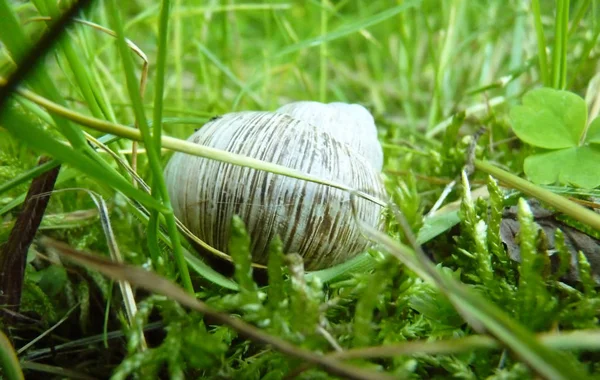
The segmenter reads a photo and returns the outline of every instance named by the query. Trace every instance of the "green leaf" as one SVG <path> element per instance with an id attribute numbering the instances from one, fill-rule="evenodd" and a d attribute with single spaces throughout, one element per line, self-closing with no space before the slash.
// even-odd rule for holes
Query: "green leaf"
<path id="1" fill-rule="evenodd" d="M 445 232 L 460 222 L 460 217 L 457 211 L 452 211 L 450 212 L 436 215 L 432 217 L 425 218 L 422 226 L 418 233 L 417 240 L 418 244 L 423 244 L 431 240 L 437 236 Z"/>
<path id="2" fill-rule="evenodd" d="M 596 117 L 590 124 L 588 128 L 588 130 L 586 138 L 586 142 L 600 144 L 600 117 Z"/>
<path id="3" fill-rule="evenodd" d="M 552 184 L 557 182 L 574 185 L 579 187 L 591 189 L 600 185 L 600 149 L 589 146 L 566 149 L 539 154 L 530 156 L 525 159 L 524 166 L 524 170 L 529 179 L 538 184 Z"/>
<path id="4" fill-rule="evenodd" d="M 66 271 L 64 267 L 55 265 L 52 265 L 40 271 L 41 276 L 40 280 L 38 284 L 43 291 L 50 296 L 55 296 L 61 292 L 68 280 Z"/>
<path id="5" fill-rule="evenodd" d="M 537 147 L 549 149 L 556 149 L 574 147 L 578 146 L 580 138 L 586 126 L 587 114 L 587 108 L 584 100 L 574 93 L 546 88 L 540 88 L 528 92 L 523 98 L 523 105 L 517 106 L 511 110 L 510 115 L 514 132 L 519 138 L 527 143 Z"/>
<path id="6" fill-rule="evenodd" d="M 352 275 L 352 273 L 362 273 L 367 272 L 375 267 L 376 260 L 368 253 L 363 253 L 347 261 L 332 267 L 324 269 L 318 271 L 308 272 L 305 274 L 305 278 L 308 282 L 313 279 L 317 279 L 324 283 L 330 282 L 334 280 L 338 280 L 344 277 L 348 277 Z"/>

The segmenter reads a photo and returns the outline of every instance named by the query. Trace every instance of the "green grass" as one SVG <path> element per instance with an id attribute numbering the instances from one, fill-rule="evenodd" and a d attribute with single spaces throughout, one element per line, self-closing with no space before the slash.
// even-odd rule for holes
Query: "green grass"
<path id="1" fill-rule="evenodd" d="M 543 188 L 524 180 L 523 161 L 534 149 L 514 138 L 508 113 L 526 91 L 543 85 L 584 95 L 599 66 L 600 3 L 594 0 L 520 1 L 279 0 L 248 2 L 174 0 L 117 2 L 112 0 L 95 3 L 80 17 L 115 32 L 117 37 L 85 24 L 75 22 L 19 86 L 0 111 L 0 245 L 6 240 L 32 179 L 62 162 L 55 192 L 38 235 L 61 241 L 74 249 L 108 257 L 116 245 L 126 263 L 151 270 L 185 289 L 187 293 L 156 286 L 137 272 L 126 280 L 151 291 L 128 298 L 117 272 L 92 264 L 76 266 L 42 244 L 30 248 L 20 312 L 38 322 L 1 323 L 12 344 L 3 343 L 2 375 L 19 379 L 18 359 L 26 377 L 44 372 L 62 377 L 83 374 L 120 379 L 132 374 L 145 378 L 281 378 L 295 373 L 304 378 L 332 378 L 335 373 L 371 379 L 389 375 L 399 378 L 578 378 L 600 375 L 598 327 L 600 299 L 594 277 L 600 275 L 596 256 L 577 256 L 579 281 L 569 282 L 552 270 L 532 212 L 523 199 L 537 198 L 561 213 L 560 222 L 597 237 L 599 215 L 567 200 L 564 195 L 593 203 L 598 190 L 574 188 L 565 183 Z M 246 232 L 236 221 L 230 245 L 236 274 L 228 278 L 204 262 L 173 215 L 162 173 L 172 149 L 322 183 L 365 197 L 347 186 L 273 165 L 182 143 L 211 116 L 242 110 L 273 110 L 293 100 L 341 101 L 366 105 L 375 117 L 385 155 L 383 177 L 392 203 L 386 211 L 386 233 L 363 229 L 376 244 L 368 253 L 338 267 L 304 275 L 285 260 L 279 244 L 271 246 L 268 286 L 258 286 L 253 279 Z M 57 17 L 65 9 L 51 0 L 16 2 L 0 0 L 0 78 L 3 85 L 21 62 L 52 21 L 39 16 Z M 504 207 L 517 205 L 521 263 L 509 258 L 500 231 Z M 555 232 L 558 272 L 568 271 L 565 235 Z M 149 59 L 147 83 L 143 85 L 144 66 L 130 45 L 135 44 Z M 104 198 L 107 212 L 85 190 L 90 190 Z M 47 154 L 54 160 L 36 168 L 38 155 Z M 134 140 L 145 150 L 132 161 Z M 443 194 L 442 209 L 426 216 Z M 468 179 L 463 173 L 464 166 L 475 169 Z M 481 187 L 490 195 L 476 199 Z"/>

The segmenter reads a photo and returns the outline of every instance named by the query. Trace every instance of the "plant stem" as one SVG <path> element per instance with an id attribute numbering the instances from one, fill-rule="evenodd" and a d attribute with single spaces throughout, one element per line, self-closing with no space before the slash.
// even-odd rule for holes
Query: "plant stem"
<path id="1" fill-rule="evenodd" d="M 160 152 L 161 147 L 162 123 L 163 104 L 167 43 L 169 14 L 170 12 L 170 0 L 163 0 L 161 6 L 159 19 L 158 44 L 155 85 L 153 115 L 153 124 L 152 139 L 155 151 Z M 160 251 L 158 241 L 158 230 L 159 226 L 158 219 L 159 215 L 156 210 L 152 210 L 150 216 L 147 235 L 148 247 L 155 265 L 160 255 Z M 152 194 L 156 194 L 157 197 L 160 196 L 159 185 L 159 180 L 153 179 L 152 184 Z"/>
<path id="2" fill-rule="evenodd" d="M 121 20 L 120 11 L 116 4 L 116 0 L 111 0 L 107 2 L 111 15 L 111 21 L 118 37 L 117 41 L 119 49 L 126 75 L 126 80 L 129 93 L 141 135 L 146 146 L 149 165 L 156 185 L 159 190 L 159 194 L 154 194 L 157 199 L 161 198 L 168 211 L 163 213 L 167 224 L 167 228 L 173 245 L 173 255 L 177 264 L 182 281 L 185 288 L 188 292 L 193 293 L 193 288 L 191 279 L 183 253 L 177 228 L 166 185 L 162 173 L 159 152 L 154 145 L 148 124 L 144 114 L 144 111 L 138 85 L 136 81 L 133 63 L 125 40 L 123 24 Z"/>
<path id="3" fill-rule="evenodd" d="M 546 52 L 546 41 L 544 33 L 543 26 L 541 19 L 541 15 L 540 6 L 539 0 L 532 0 L 531 4 L 535 27 L 537 40 L 538 52 L 539 70 L 542 83 L 546 86 L 550 86 L 550 81 L 548 73 L 548 58 Z"/>
<path id="4" fill-rule="evenodd" d="M 534 197 L 550 205 L 559 211 L 583 223 L 588 225 L 600 232 L 600 215 L 573 202 L 564 197 L 551 192 L 533 184 L 530 182 L 497 167 L 488 162 L 480 160 L 475 160 L 475 166 L 476 168 L 489 174 L 501 181 L 524 193 Z"/>
<path id="5" fill-rule="evenodd" d="M 563 4 L 563 8 L 561 22 L 561 63 L 560 67 L 561 67 L 559 87 L 561 89 L 566 89 L 567 65 L 567 53 L 568 33 L 569 27 L 568 22 L 569 16 L 570 0 L 564 0 Z"/>
<path id="6" fill-rule="evenodd" d="M 162 147 L 172 150 L 237 165 L 265 171 L 329 186 L 342 190 L 351 192 L 360 197 L 368 200 L 384 207 L 388 204 L 385 201 L 366 193 L 337 182 L 306 174 L 300 171 L 276 164 L 202 145 L 191 143 L 187 141 L 167 136 L 161 136 Z M 33 102 L 45 108 L 49 111 L 92 129 L 106 133 L 137 141 L 144 141 L 140 130 L 86 116 L 61 106 L 25 89 L 19 89 L 18 93 Z"/>
<path id="7" fill-rule="evenodd" d="M 556 89 L 562 89 L 566 83 L 566 56 L 567 54 L 566 47 L 568 35 L 568 14 L 569 0 L 557 0 L 556 14 L 555 19 L 555 34 L 552 64 L 552 87 Z"/>
<path id="8" fill-rule="evenodd" d="M 570 27 L 569 30 L 568 36 L 570 37 L 578 27 L 579 23 L 583 18 L 588 8 L 591 3 L 591 0 L 584 0 L 579 2 L 579 5 L 576 11 Z"/>

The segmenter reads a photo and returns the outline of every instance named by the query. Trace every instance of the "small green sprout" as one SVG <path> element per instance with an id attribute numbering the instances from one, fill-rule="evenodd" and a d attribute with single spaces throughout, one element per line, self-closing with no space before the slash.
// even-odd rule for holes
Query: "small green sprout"
<path id="1" fill-rule="evenodd" d="M 539 88 L 528 92 L 523 98 L 523 104 L 515 107 L 511 110 L 510 115 L 514 132 L 521 140 L 533 146 L 544 150 L 526 158 L 524 164 L 525 174 L 534 182 L 538 184 L 552 184 L 558 182 L 585 188 L 594 188 L 600 185 L 600 117 L 588 123 L 587 118 L 587 107 L 585 101 L 579 96 L 571 92 L 546 88 Z"/>

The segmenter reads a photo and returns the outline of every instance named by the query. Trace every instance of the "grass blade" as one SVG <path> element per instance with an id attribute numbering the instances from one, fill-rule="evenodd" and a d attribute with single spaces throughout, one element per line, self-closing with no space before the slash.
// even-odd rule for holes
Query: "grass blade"
<path id="1" fill-rule="evenodd" d="M 34 149 L 45 153 L 63 163 L 66 163 L 93 177 L 102 182 L 109 184 L 124 194 L 137 200 L 148 207 L 164 210 L 164 206 L 146 193 L 136 189 L 122 177 L 115 172 L 106 170 L 104 166 L 93 160 L 83 153 L 75 150 L 58 141 L 51 135 L 40 127 L 34 124 L 23 115 L 13 108 L 5 111 L 0 119 L 0 123 L 10 132 L 16 137 L 27 144 Z"/>
<path id="2" fill-rule="evenodd" d="M 507 172 L 485 161 L 475 160 L 475 167 L 479 170 L 483 171 L 491 175 L 497 179 L 526 194 L 534 197 L 554 207 L 561 212 L 599 231 L 600 231 L 600 215 L 562 196 L 553 193 L 545 189 L 535 185 L 513 174 Z"/>
<path id="3" fill-rule="evenodd" d="M 565 17 L 568 21 L 568 9 L 565 9 L 565 6 L 568 6 L 568 0 L 557 0 L 555 22 L 555 34 L 552 61 L 552 87 L 560 90 L 563 79 L 563 70 L 565 70 L 567 52 L 566 51 L 566 41 L 568 34 L 568 25 L 564 25 Z"/>
<path id="4" fill-rule="evenodd" d="M 28 171 L 23 173 L 12 179 L 1 184 L 0 185 L 0 194 L 10 190 L 18 186 L 23 183 L 27 182 L 40 175 L 60 165 L 58 161 L 54 160 L 50 160 Z M 1 211 L 0 215 L 2 215 Z"/>
<path id="5" fill-rule="evenodd" d="M 157 57 L 155 87 L 154 99 L 152 140 L 155 151 L 160 152 L 161 146 L 163 102 L 164 80 L 165 72 L 169 14 L 171 5 L 169 0 L 163 0 L 161 4 L 158 36 L 159 36 Z M 148 246 L 153 262 L 157 262 L 160 255 L 158 240 L 159 225 L 158 220 L 159 215 L 157 211 L 152 210 L 148 224 L 148 232 L 147 234 Z M 160 194 L 159 183 L 157 180 L 152 180 L 152 194 Z"/>
<path id="6" fill-rule="evenodd" d="M 64 28 L 68 24 L 81 8 L 89 4 L 89 0 L 77 2 L 62 16 L 44 36 L 38 44 L 27 52 L 26 50 L 29 45 L 29 41 L 22 29 L 17 18 L 5 0 L 0 0 L 0 18 L 5 29 L 12 31 L 8 33 L 0 33 L 0 39 L 18 64 L 16 70 L 7 81 L 0 86 L 0 112 L 3 112 L 5 103 L 12 92 L 20 82 L 37 66 L 36 64 L 49 50 L 60 36 Z M 47 94 L 49 98 L 64 106 L 66 104 L 46 72 L 42 70 L 35 70 L 34 75 L 33 87 L 43 94 Z M 63 119 L 55 116 L 54 120 L 59 129 L 67 138 L 76 149 L 86 149 L 87 145 L 82 133 Z"/>
<path id="7" fill-rule="evenodd" d="M 303 173 L 299 171 L 283 166 L 241 155 L 192 143 L 182 140 L 162 135 L 162 147 L 176 151 L 251 168 L 266 171 L 333 187 L 342 190 L 351 192 L 360 197 L 382 206 L 386 206 L 385 202 L 369 194 L 351 188 L 343 184 Z M 92 118 L 72 111 L 39 96 L 27 90 L 20 89 L 19 94 L 45 108 L 49 111 L 60 115 L 80 124 L 98 131 L 138 141 L 143 140 L 140 130 L 109 122 Z"/>
<path id="8" fill-rule="evenodd" d="M 546 86 L 550 86 L 551 84 L 549 73 L 548 64 L 548 59 L 546 51 L 546 42 L 541 16 L 540 4 L 539 0 L 532 0 L 531 4 L 537 40 L 538 54 L 539 70 L 542 83 Z"/>
<path id="9" fill-rule="evenodd" d="M 467 321 L 477 329 L 482 327 L 511 349 L 543 376 L 552 379 L 586 378 L 583 369 L 569 363 L 552 350 L 548 349 L 535 339 L 534 335 L 524 327 L 512 319 L 494 304 L 463 284 L 451 277 L 440 273 L 431 261 L 421 252 L 417 252 L 395 241 L 390 237 L 372 228 L 361 223 L 364 232 L 368 237 L 384 246 L 386 250 L 422 277 L 436 284 L 439 289 L 450 299 L 455 307 Z"/>
<path id="10" fill-rule="evenodd" d="M 369 18 L 355 22 L 350 23 L 336 30 L 315 38 L 304 40 L 289 46 L 278 53 L 274 58 L 280 58 L 285 56 L 307 48 L 318 46 L 324 43 L 332 41 L 360 31 L 389 19 L 408 9 L 418 6 L 421 2 L 420 0 L 415 0 L 413 1 L 406 1 L 401 4 L 386 10 Z"/>
<path id="11" fill-rule="evenodd" d="M 147 150 L 148 158 L 149 163 L 158 192 L 153 194 L 156 200 L 162 200 L 164 207 L 162 208 L 163 214 L 167 223 L 168 231 L 173 244 L 173 253 L 184 287 L 191 293 L 193 293 L 193 287 L 179 238 L 175 219 L 170 202 L 166 185 L 163 176 L 159 153 L 160 149 L 153 144 L 153 140 L 150 131 L 144 112 L 143 105 L 137 81 L 135 77 L 135 72 L 129 49 L 124 35 L 124 31 L 119 9 L 115 0 L 108 1 L 112 26 L 117 34 L 117 43 L 123 63 L 126 75 L 127 86 L 135 114 L 137 123 Z"/>
<path id="12" fill-rule="evenodd" d="M 0 330 L 0 361 L 3 374 L 7 380 L 23 380 L 24 378 L 19 362 L 13 347 L 6 335 Z"/>

